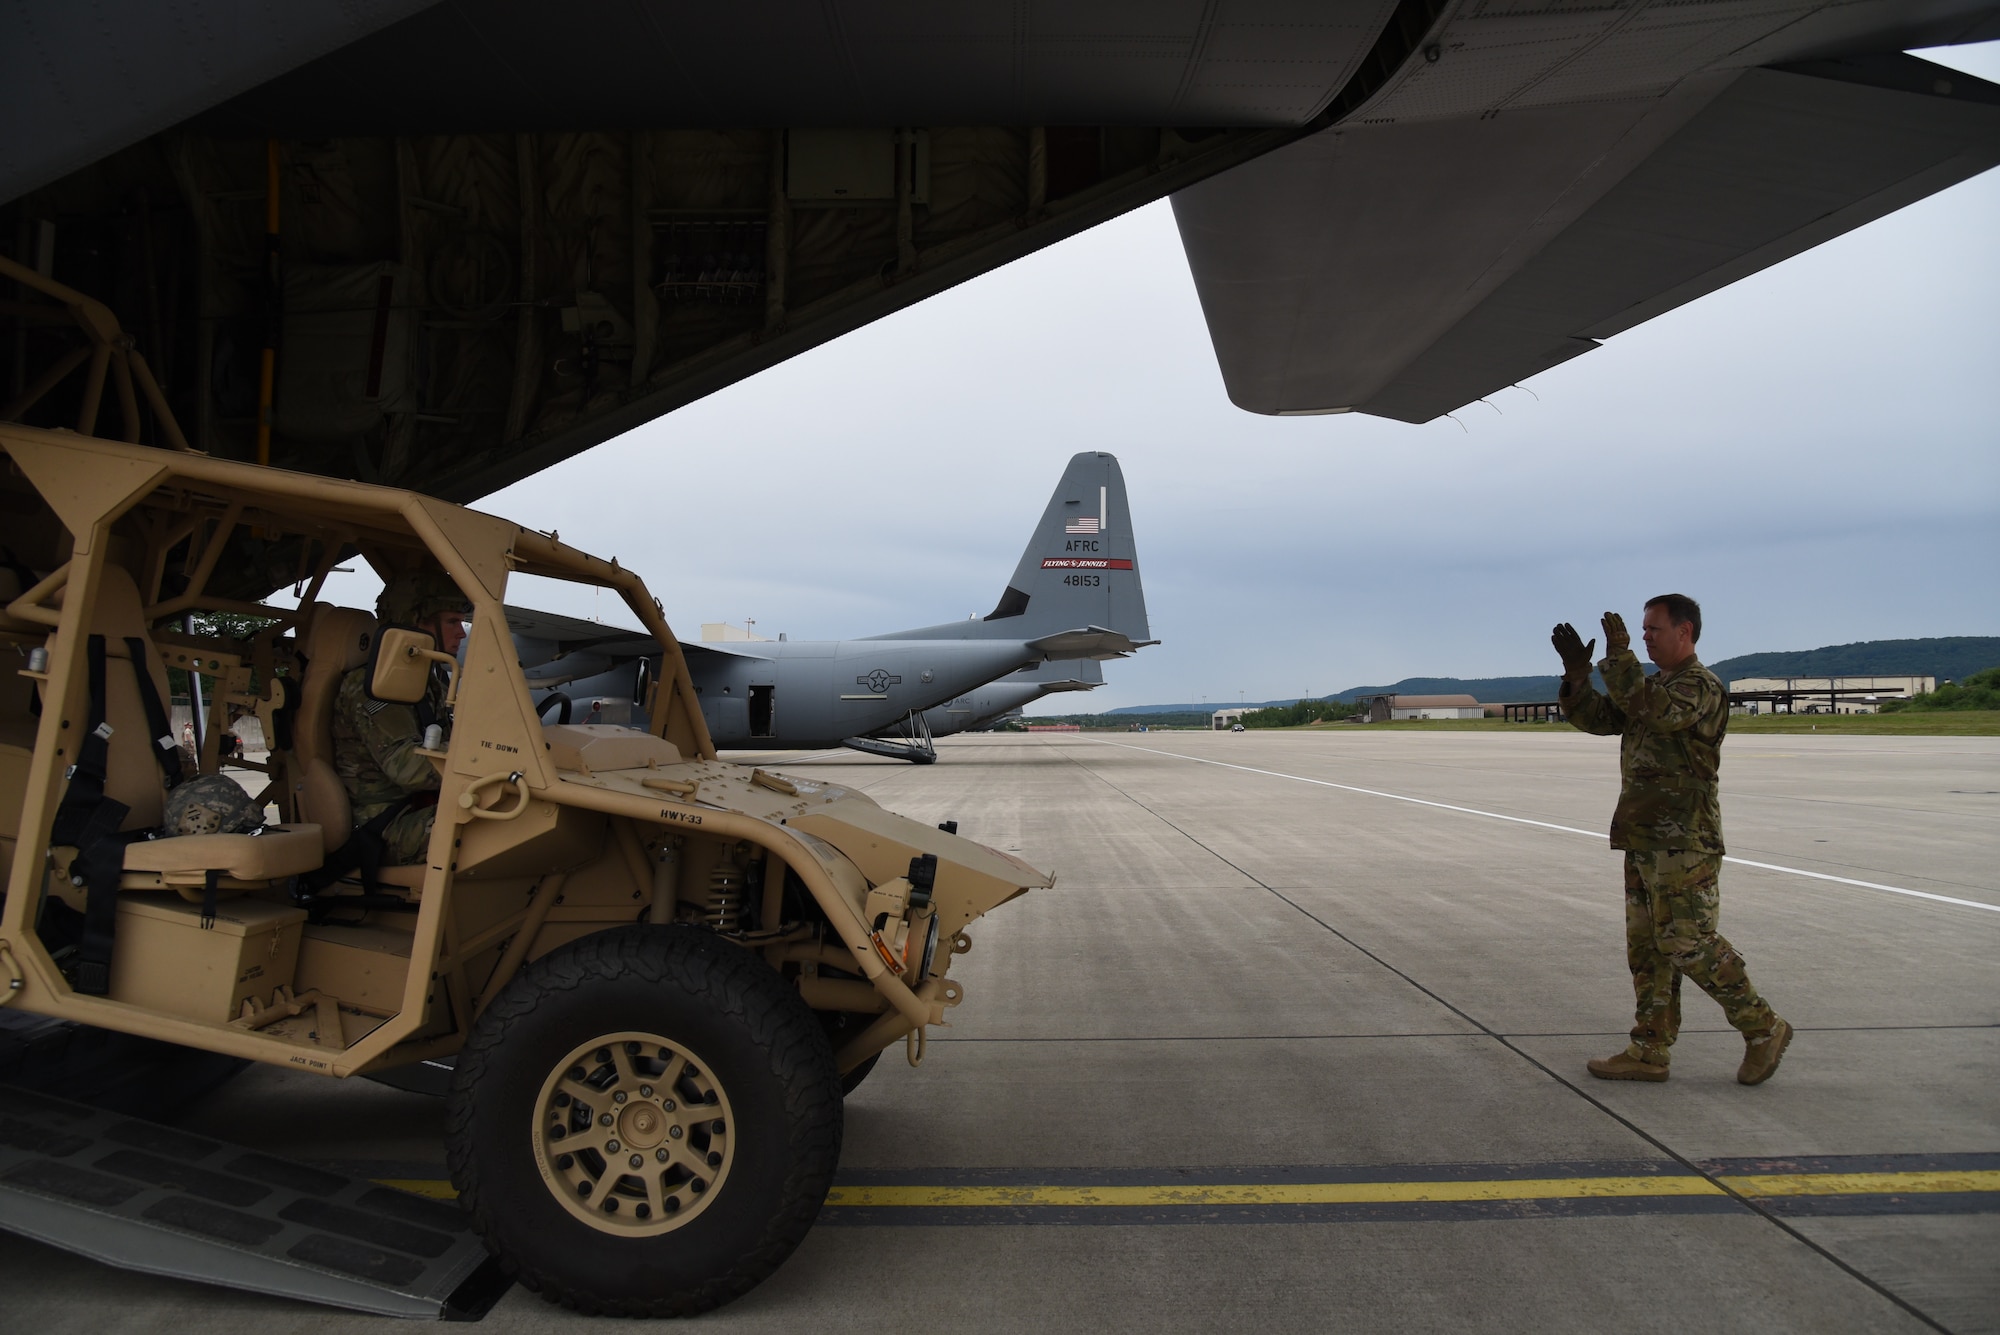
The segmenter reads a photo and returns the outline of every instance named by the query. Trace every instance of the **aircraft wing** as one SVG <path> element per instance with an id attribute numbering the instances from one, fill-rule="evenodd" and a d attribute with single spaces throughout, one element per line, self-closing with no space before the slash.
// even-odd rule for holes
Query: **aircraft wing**
<path id="1" fill-rule="evenodd" d="M 691 666 L 704 655 L 764 661 L 772 661 L 770 655 L 756 653 L 749 643 L 739 647 L 733 644 L 705 642 L 681 642 L 682 651 Z"/>
<path id="2" fill-rule="evenodd" d="M 1416 63 L 1350 120 L 1175 195 L 1176 216 L 1229 395 L 1243 409 L 1278 415 L 1355 411 L 1422 423 L 1596 347 L 1599 341 L 2000 163 L 2000 87 L 1902 53 L 1698 74 L 1648 96 L 1594 97 L 1554 75 L 1504 109 L 1471 115 L 1451 105 L 1439 77 L 1453 65 L 1507 56 L 1470 25 L 1447 26 L 1433 63 Z"/>
<path id="3" fill-rule="evenodd" d="M 633 649 L 640 653 L 658 653 L 660 648 L 652 638 L 641 631 L 508 604 L 504 607 L 508 628 L 514 635 L 544 642 L 568 652 L 589 648 L 601 652 L 612 652 L 614 646 L 620 649 Z"/>
<path id="4" fill-rule="evenodd" d="M 505 608 L 508 625 L 523 653 L 531 683 L 541 684 L 595 674 L 634 659 L 656 657 L 662 650 L 658 642 L 645 632 L 509 604 Z M 703 653 L 743 658 L 763 658 L 749 644 L 741 648 L 698 642 L 681 642 L 682 653 L 692 663 Z M 587 663 L 596 665 L 588 672 L 577 670 Z"/>

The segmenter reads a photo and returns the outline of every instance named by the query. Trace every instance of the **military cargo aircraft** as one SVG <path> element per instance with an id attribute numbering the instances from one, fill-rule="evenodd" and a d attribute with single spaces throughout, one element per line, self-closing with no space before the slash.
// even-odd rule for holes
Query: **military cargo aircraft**
<path id="1" fill-rule="evenodd" d="M 766 0 L 748 5 L 370 2 L 212 5 L 197 24 L 171 4 L 42 0 L 14 8 L 0 53 L 0 249 L 121 312 L 194 446 L 210 454 L 405 486 L 459 502 L 476 498 L 830 339 L 1134 208 L 1171 196 L 1229 397 L 1258 414 L 1354 411 L 1422 422 L 1534 374 L 1666 311 L 1986 170 L 2000 159 L 2000 87 L 1904 52 L 2000 37 L 2000 0 L 1250 0 L 1169 6 L 1135 0 L 907 5 Z M 92 382 L 71 335 L 0 312 L 2 416 L 73 429 Z M 139 438 L 158 441 L 158 416 L 141 404 Z"/>
<path id="2" fill-rule="evenodd" d="M 1113 454 L 1085 451 L 1071 458 L 1005 590 L 988 616 L 860 639 L 837 641 L 763 640 L 681 643 L 709 730 L 720 748 L 797 749 L 844 746 L 923 764 L 936 759 L 929 739 L 1004 714 L 1054 690 L 1089 689 L 1103 680 L 1096 660 L 1122 657 L 1152 643 L 1122 470 Z M 542 710 L 572 711 L 581 703 L 591 722 L 628 722 L 642 711 L 657 670 L 658 644 L 637 633 L 511 606 L 507 611 L 530 687 L 550 689 Z"/>

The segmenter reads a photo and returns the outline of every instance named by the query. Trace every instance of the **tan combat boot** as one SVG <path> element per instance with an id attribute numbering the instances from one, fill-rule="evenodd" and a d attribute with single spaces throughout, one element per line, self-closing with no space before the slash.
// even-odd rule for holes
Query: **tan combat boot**
<path id="1" fill-rule="evenodd" d="M 1663 1082 L 1670 1078 L 1668 1065 L 1643 1062 L 1622 1051 L 1608 1058 L 1591 1059 L 1586 1063 L 1590 1074 L 1600 1079 Z"/>
<path id="2" fill-rule="evenodd" d="M 1745 1085 L 1757 1085 L 1768 1079 L 1774 1074 L 1793 1035 L 1792 1026 L 1779 1018 L 1768 1035 L 1746 1039 L 1746 1052 L 1737 1074 L 1738 1082 Z"/>

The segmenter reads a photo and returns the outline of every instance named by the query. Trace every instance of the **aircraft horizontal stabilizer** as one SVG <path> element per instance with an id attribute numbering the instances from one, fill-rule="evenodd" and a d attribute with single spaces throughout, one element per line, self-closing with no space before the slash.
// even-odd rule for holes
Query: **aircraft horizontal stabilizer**
<path id="1" fill-rule="evenodd" d="M 1084 658 L 1107 659 L 1126 656 L 1141 648 L 1160 643 L 1156 640 L 1134 640 L 1122 632 L 1093 625 L 1055 633 L 1029 641 L 1027 647 L 1051 658 Z"/>

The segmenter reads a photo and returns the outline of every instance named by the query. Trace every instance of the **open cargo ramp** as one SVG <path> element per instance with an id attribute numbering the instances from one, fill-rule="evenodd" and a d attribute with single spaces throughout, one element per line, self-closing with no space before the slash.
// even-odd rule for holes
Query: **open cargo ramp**
<path id="1" fill-rule="evenodd" d="M 0 1087 L 0 1228 L 125 1269 L 303 1300 L 386 1316 L 477 1321 L 512 1284 L 455 1206 L 12 1085 Z"/>

